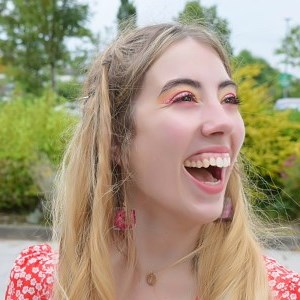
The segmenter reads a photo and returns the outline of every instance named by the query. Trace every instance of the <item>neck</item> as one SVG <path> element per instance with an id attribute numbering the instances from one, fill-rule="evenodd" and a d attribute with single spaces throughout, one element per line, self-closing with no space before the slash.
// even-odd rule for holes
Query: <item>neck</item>
<path id="1" fill-rule="evenodd" d="M 191 263 L 192 257 L 188 257 L 187 260 L 179 261 L 184 257 L 190 254 L 195 248 L 199 236 L 200 226 L 189 226 L 180 221 L 176 216 L 165 213 L 161 210 L 155 210 L 154 214 L 149 210 L 136 208 L 137 222 L 135 229 L 135 239 L 136 245 L 138 266 L 142 273 L 154 272 L 158 272 L 163 269 L 171 267 L 172 268 L 187 268 L 191 271 Z"/>
<path id="2" fill-rule="evenodd" d="M 192 268 L 192 255 L 182 261 L 182 258 L 189 255 L 195 248 L 199 238 L 199 232 L 202 225 L 188 224 L 183 217 L 182 219 L 174 213 L 173 215 L 169 210 L 165 210 L 152 206 L 147 208 L 144 201 L 141 205 L 134 203 L 130 208 L 134 208 L 136 212 L 136 225 L 133 229 L 134 240 L 136 251 L 136 268 L 132 269 L 126 269 L 127 262 L 124 261 L 124 256 L 118 251 L 114 258 L 119 259 L 114 262 L 115 268 L 115 277 L 118 284 L 118 299 L 132 299 L 132 294 L 136 295 L 136 299 L 153 299 L 153 292 L 157 293 L 161 298 L 165 297 L 169 299 L 194 300 L 197 292 L 197 288 L 196 277 Z M 149 274 L 153 273 L 152 279 L 149 280 Z"/>

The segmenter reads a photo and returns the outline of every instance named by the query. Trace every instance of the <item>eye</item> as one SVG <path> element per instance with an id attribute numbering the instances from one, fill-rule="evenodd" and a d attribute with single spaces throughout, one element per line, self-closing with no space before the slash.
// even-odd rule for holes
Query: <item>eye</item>
<path id="1" fill-rule="evenodd" d="M 240 100 L 236 95 L 232 94 L 228 94 L 230 95 L 225 96 L 221 102 L 223 105 L 223 103 L 227 104 L 231 104 L 238 105 L 242 102 Z"/>
<path id="2" fill-rule="evenodd" d="M 178 94 L 172 98 L 170 102 L 172 103 L 185 102 L 197 102 L 195 95 L 190 92 L 182 92 Z"/>

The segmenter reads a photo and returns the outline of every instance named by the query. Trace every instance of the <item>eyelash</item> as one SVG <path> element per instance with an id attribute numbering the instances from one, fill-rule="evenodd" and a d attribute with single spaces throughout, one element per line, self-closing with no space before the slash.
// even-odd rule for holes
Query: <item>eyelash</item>
<path id="1" fill-rule="evenodd" d="M 236 105 L 240 105 L 241 103 L 240 99 L 238 97 L 234 95 L 230 95 L 230 96 L 224 98 L 221 102 L 221 103 L 230 104 Z"/>
<path id="2" fill-rule="evenodd" d="M 188 92 L 182 92 L 174 97 L 170 102 L 172 103 L 187 102 L 197 102 L 196 98 L 192 93 Z M 221 102 L 221 103 L 228 104 L 238 105 L 242 102 L 240 100 L 237 96 L 233 95 L 231 95 L 229 96 L 224 98 Z M 188 96 L 190 100 L 190 101 L 185 100 Z"/>
<path id="3" fill-rule="evenodd" d="M 177 95 L 170 101 L 171 103 L 188 102 L 197 102 L 196 98 L 192 93 L 188 92 L 183 92 Z M 191 101 L 183 100 L 188 97 L 189 97 Z"/>

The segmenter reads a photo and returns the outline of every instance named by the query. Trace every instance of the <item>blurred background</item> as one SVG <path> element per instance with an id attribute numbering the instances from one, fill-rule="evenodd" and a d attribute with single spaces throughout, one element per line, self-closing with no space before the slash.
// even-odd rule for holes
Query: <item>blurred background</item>
<path id="1" fill-rule="evenodd" d="M 215 30 L 223 41 L 232 57 L 233 76 L 239 85 L 239 96 L 242 102 L 241 110 L 248 130 L 242 154 L 247 166 L 246 170 L 257 187 L 254 192 L 253 203 L 261 212 L 272 220 L 290 222 L 299 220 L 300 212 L 300 23 L 300 5 L 298 1 L 288 0 L 276 4 L 272 1 L 242 3 L 234 0 L 220 1 L 169 1 L 165 0 L 145 1 L 114 0 L 110 1 L 40 0 L 0 0 L 0 194 L 0 223 L 44 223 L 46 218 L 43 206 L 51 194 L 53 179 L 72 129 L 80 117 L 80 108 L 77 101 L 81 96 L 81 86 L 87 69 L 94 58 L 109 42 L 115 38 L 120 30 L 129 23 L 134 26 L 160 22 L 186 21 L 203 23 Z"/>
<path id="2" fill-rule="evenodd" d="M 88 67 L 98 53 L 117 36 L 119 31 L 129 23 L 133 26 L 164 22 L 184 21 L 203 23 L 215 30 L 231 55 L 234 80 L 239 84 L 239 97 L 242 103 L 240 108 L 246 124 L 246 138 L 242 155 L 247 172 L 253 183 L 249 188 L 252 203 L 261 216 L 272 222 L 283 223 L 296 232 L 299 231 L 300 203 L 300 17 L 300 2 L 295 0 L 275 1 L 241 1 L 235 0 L 217 1 L 117 0 L 104 1 L 48 0 L 0 0 L 0 246 L 6 239 L 47 239 L 50 235 L 46 232 L 36 234 L 44 226 L 51 226 L 47 209 L 53 185 L 53 179 L 74 126 L 80 118 L 78 99 L 82 97 L 81 88 Z M 32 232 L 27 227 L 35 226 Z"/>

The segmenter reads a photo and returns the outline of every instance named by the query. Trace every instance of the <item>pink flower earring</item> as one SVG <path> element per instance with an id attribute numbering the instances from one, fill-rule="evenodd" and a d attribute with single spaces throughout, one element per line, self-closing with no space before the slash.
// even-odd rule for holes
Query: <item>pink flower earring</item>
<path id="1" fill-rule="evenodd" d="M 113 229 L 119 231 L 123 231 L 131 229 L 135 226 L 136 222 L 136 217 L 135 210 L 131 209 L 127 214 L 127 212 L 125 207 L 118 207 L 115 209 L 114 224 Z"/>
<path id="2" fill-rule="evenodd" d="M 220 217 L 221 220 L 224 221 L 231 221 L 233 218 L 234 211 L 233 208 L 232 201 L 230 197 L 226 197 L 224 200 L 223 212 L 222 213 Z"/>

